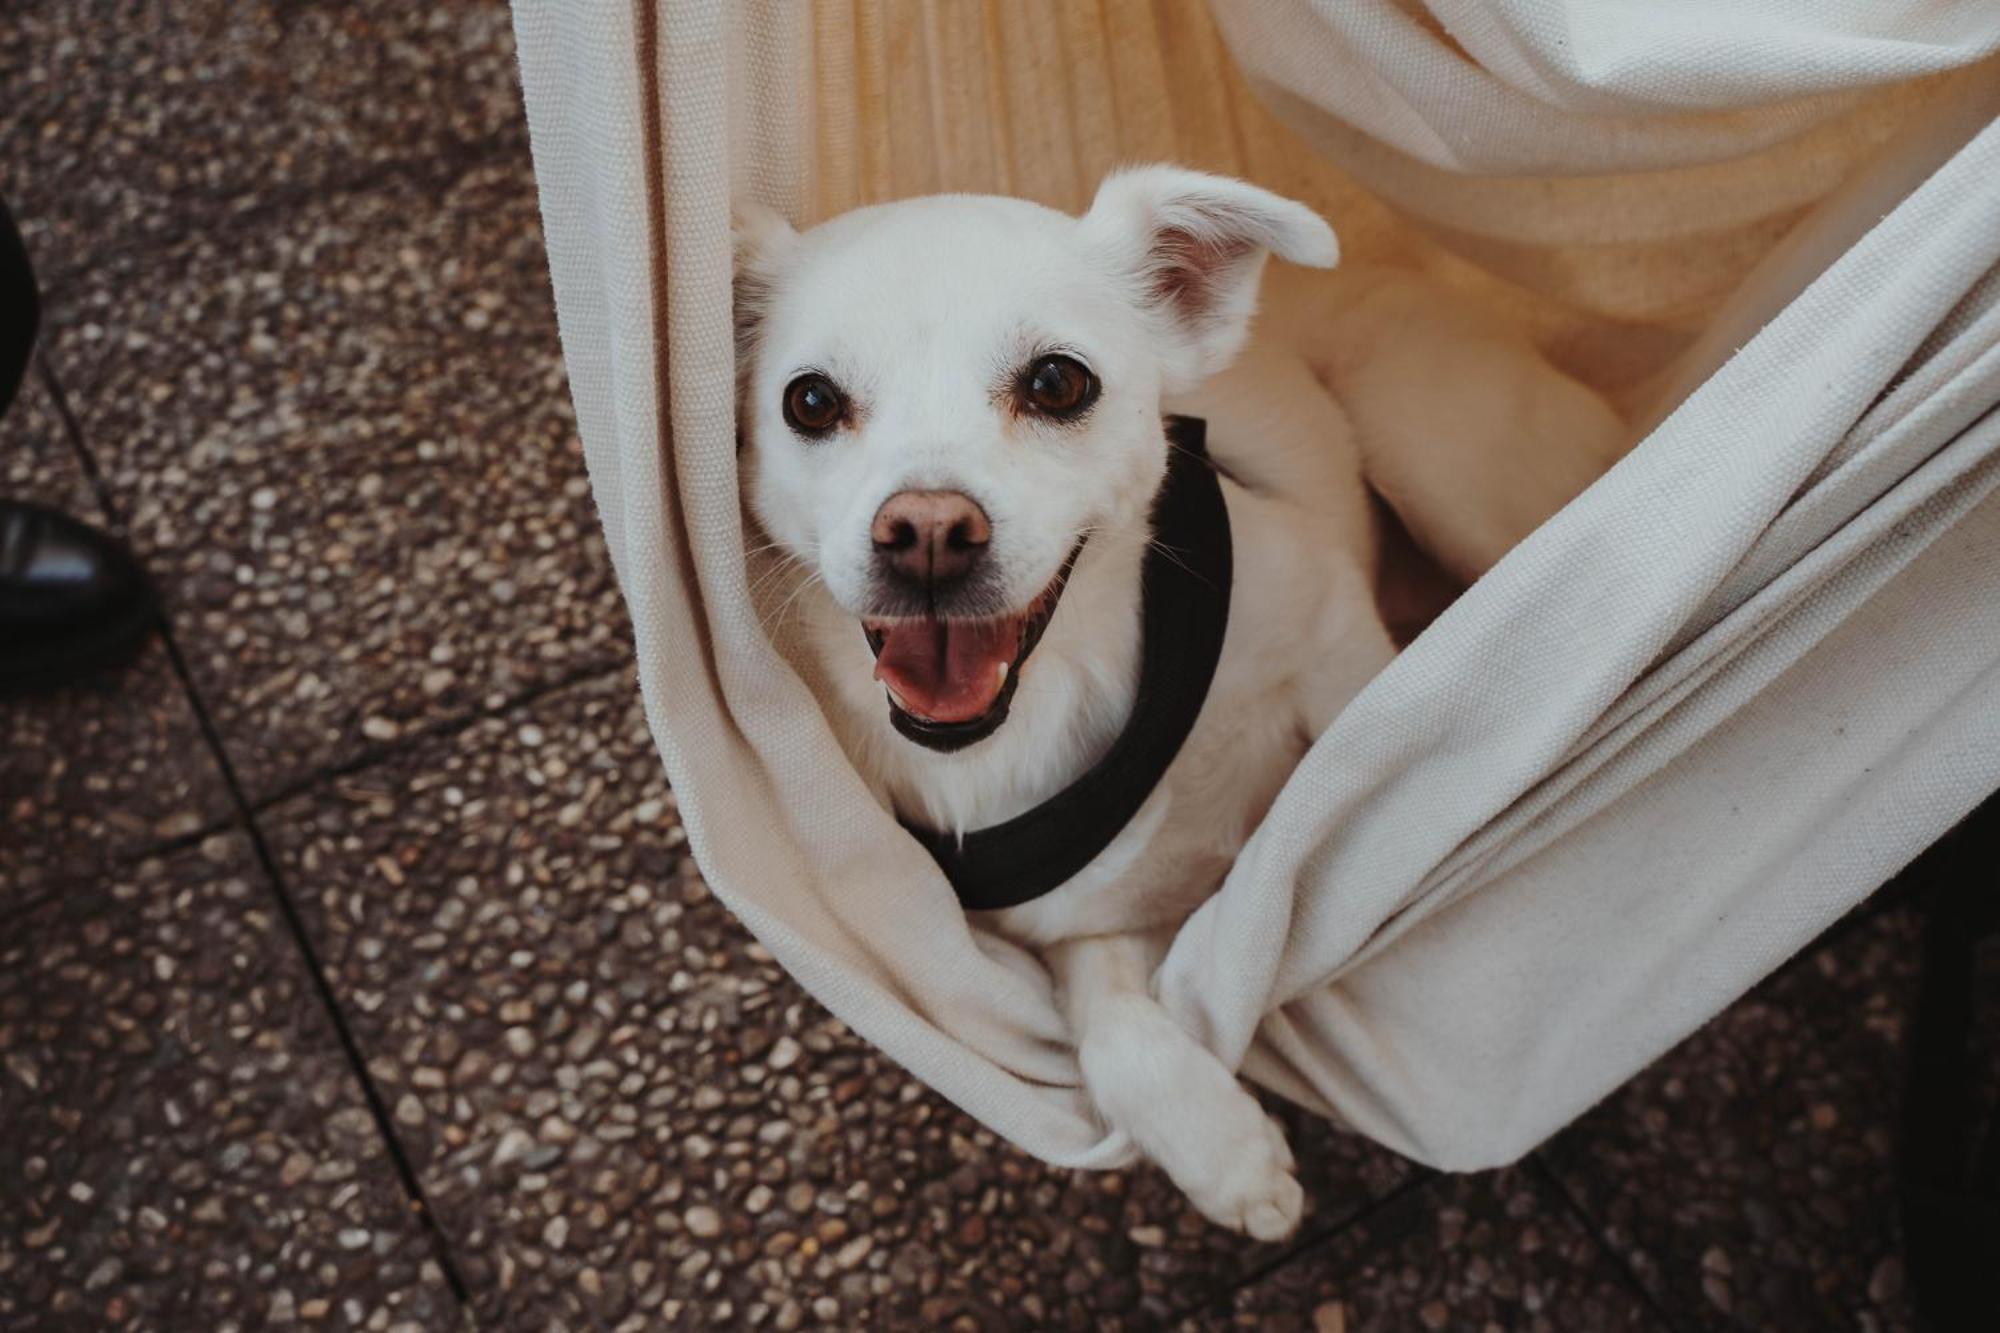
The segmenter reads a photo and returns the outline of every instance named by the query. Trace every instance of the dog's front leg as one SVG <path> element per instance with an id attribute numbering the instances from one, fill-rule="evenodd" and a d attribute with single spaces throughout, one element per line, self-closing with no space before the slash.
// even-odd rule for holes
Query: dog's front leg
<path id="1" fill-rule="evenodd" d="M 1179 1026 L 1149 994 L 1149 977 L 1160 953 L 1147 939 L 1134 935 L 1080 937 L 1054 946 L 1049 955 L 1077 1047 L 1086 1088 L 1105 1121 L 1127 1133 L 1146 1156 L 1158 1163 L 1207 1218 L 1262 1240 L 1282 1239 L 1295 1229 L 1303 1212 L 1303 1191 L 1292 1174 L 1294 1160 L 1281 1130 L 1227 1068 Z"/>

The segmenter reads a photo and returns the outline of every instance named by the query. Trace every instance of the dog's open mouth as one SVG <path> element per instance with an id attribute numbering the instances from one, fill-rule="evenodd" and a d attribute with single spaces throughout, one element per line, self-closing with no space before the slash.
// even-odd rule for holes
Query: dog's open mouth
<path id="1" fill-rule="evenodd" d="M 904 737 L 937 750 L 956 750 L 990 735 L 1004 721 L 1023 666 L 1045 630 L 1084 544 L 1080 540 L 1048 585 L 1020 613 L 973 619 L 909 617 L 863 620 L 864 634 L 876 658 L 875 677 L 887 687 L 892 723 Z"/>

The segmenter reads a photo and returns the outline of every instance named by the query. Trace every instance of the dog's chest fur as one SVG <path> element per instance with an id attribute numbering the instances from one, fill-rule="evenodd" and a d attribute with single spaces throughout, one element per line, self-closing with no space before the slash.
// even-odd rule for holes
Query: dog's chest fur
<path id="1" fill-rule="evenodd" d="M 1087 868 L 1060 888 L 1030 903 L 992 915 L 992 925 L 1011 938 L 1038 945 L 1083 935 L 1124 933 L 1172 926 L 1184 919 L 1216 888 L 1322 725 L 1314 704 L 1331 675 L 1350 680 L 1349 695 L 1381 666 L 1365 570 L 1315 528 L 1311 513 L 1225 483 L 1236 553 L 1229 628 L 1217 674 L 1193 732 L 1140 813 Z M 1362 624 L 1345 623 L 1358 610 Z"/>

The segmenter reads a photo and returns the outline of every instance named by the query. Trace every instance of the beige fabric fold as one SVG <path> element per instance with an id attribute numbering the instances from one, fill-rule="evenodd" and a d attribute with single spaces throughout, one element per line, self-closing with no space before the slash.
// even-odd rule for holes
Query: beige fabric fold
<path id="1" fill-rule="evenodd" d="M 1359 696 L 1308 756 L 1222 890 L 1187 926 L 1158 978 L 1161 995 L 1195 1033 L 1248 1073 L 1423 1161 L 1473 1167 L 1517 1156 L 1733 998 L 2000 784 L 2000 148 L 1989 7 L 1744 4 L 1736 41 L 1701 44 L 1628 6 L 1299 4 L 1193 6 L 1012 4 L 516 0 L 516 30 L 562 337 L 593 486 L 632 619 L 648 716 L 709 883 L 796 977 L 856 1030 L 997 1131 L 1051 1162 L 1106 1166 L 1131 1154 L 1090 1115 L 1044 971 L 1019 949 L 970 928 L 932 864 L 865 792 L 801 684 L 763 637 L 747 594 L 735 473 L 728 221 L 731 193 L 755 196 L 805 222 L 854 203 L 939 188 L 1003 189 L 1075 208 L 1113 160 L 1172 156 L 1288 190 L 1332 214 L 1351 254 L 1414 263 L 1525 318 L 1552 354 L 1614 393 L 1679 382 L 1628 460 L 1514 552 Z M 1898 148 L 1830 203 L 1820 198 L 1893 141 Z"/>

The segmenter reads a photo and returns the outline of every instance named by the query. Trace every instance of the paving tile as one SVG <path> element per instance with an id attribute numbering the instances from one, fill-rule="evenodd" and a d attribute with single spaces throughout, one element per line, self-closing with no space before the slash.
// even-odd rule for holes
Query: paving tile
<path id="1" fill-rule="evenodd" d="M 0 1269 L 0 1329 L 243 1329 L 299 1319 L 322 1329 L 450 1326 L 456 1305 L 434 1262 L 433 1242 L 410 1211 L 358 1086 L 243 836 L 230 834 L 127 872 L 13 919 L 0 937 Z"/>
<path id="2" fill-rule="evenodd" d="M 36 698 L 0 701 L 0 918 L 71 879 L 90 878 L 159 844 L 215 826 L 227 818 L 232 805 L 222 775 L 205 743 L 192 707 L 161 646 L 156 642 L 123 673 Z M 97 501 L 62 431 L 50 396 L 39 376 L 32 373 L 0 426 L 0 497 L 45 503 L 93 521 L 98 517 Z"/>
<path id="3" fill-rule="evenodd" d="M 1862 918 L 1752 992 L 1555 1140 L 1545 1151 L 1546 1160 L 1654 1294 L 1689 1328 L 1746 1329 L 1839 1327 L 1887 1330 L 1913 1327 L 1897 1248 L 1895 1142 L 1905 1036 L 1919 971 L 1920 918 L 1915 908 L 1903 906 Z"/>
<path id="4" fill-rule="evenodd" d="M 1516 1169 L 1470 1176 L 1435 1177 L 1240 1290 L 1227 1301 L 1182 1322 L 1186 1330 L 1250 1329 L 1305 1333 L 1424 1330 L 1614 1331 L 1666 1329 L 1612 1258 L 1549 1190 L 1540 1188 L 1529 1171 Z"/>
<path id="5" fill-rule="evenodd" d="M 216 226 L 252 208 L 366 176 L 392 163 L 433 164 L 473 155 L 526 151 L 508 9 L 502 0 L 449 0 L 445 3 L 180 0 L 13 0 L 0 33 L 0 142 L 8 146 L 4 189 L 45 276 L 59 282 L 114 251 Z"/>
<path id="6" fill-rule="evenodd" d="M 485 1317 L 503 1326 L 540 1327 L 1146 1327 L 1278 1253 L 1207 1227 L 1152 1169 L 1093 1175 L 1051 1170 L 1013 1150 L 913 1081 L 811 1002 L 710 896 L 689 859 L 630 676 L 621 674 L 549 695 L 512 715 L 429 741 L 272 808 L 264 821 L 366 1050 Z M 1409 1169 L 1391 1155 L 1291 1117 L 1319 1227 L 1391 1189 Z"/>
<path id="7" fill-rule="evenodd" d="M 158 254 L 107 261 L 50 310 L 49 354 L 64 378 L 88 442 L 167 596 L 192 673 L 253 802 L 392 739 L 630 653 L 624 616 L 583 471 L 558 345 L 533 183 L 525 165 L 478 169 L 440 195 L 406 185 L 315 201 L 236 234 L 207 234 Z"/>

